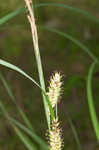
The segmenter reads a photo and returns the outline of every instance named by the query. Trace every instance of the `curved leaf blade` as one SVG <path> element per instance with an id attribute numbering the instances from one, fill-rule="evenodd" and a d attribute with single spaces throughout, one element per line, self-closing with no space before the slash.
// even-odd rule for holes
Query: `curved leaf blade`
<path id="1" fill-rule="evenodd" d="M 79 8 L 74 7 L 60 3 L 38 3 L 40 4 L 36 4 L 35 7 L 44 7 L 48 6 L 55 7 L 60 7 L 65 8 L 69 10 L 82 15 L 93 21 L 97 23 L 99 23 L 99 19 L 94 16 L 90 13 L 86 11 Z"/>
<path id="2" fill-rule="evenodd" d="M 69 117 L 68 119 L 69 123 L 71 127 L 74 137 L 78 147 L 78 150 L 82 150 L 82 145 L 81 147 L 80 139 L 78 135 L 77 131 L 71 119 Z"/>
<path id="3" fill-rule="evenodd" d="M 14 119 L 10 117 L 8 119 L 15 125 L 21 129 L 25 132 L 32 138 L 34 139 L 32 140 L 35 140 L 43 149 L 48 150 L 48 147 L 44 141 L 38 136 L 34 133 L 31 133 L 31 130 L 30 130 L 23 125 L 21 123 Z"/>
<path id="4" fill-rule="evenodd" d="M 87 80 L 87 92 L 88 102 L 89 110 L 92 122 L 95 133 L 98 141 L 99 143 L 99 124 L 96 114 L 95 107 L 93 102 L 92 89 L 92 84 L 91 86 L 92 81 L 92 77 L 96 63 L 95 61 L 93 64 L 92 62 L 92 65 L 90 67 Z"/>
<path id="5" fill-rule="evenodd" d="M 16 133 L 20 139 L 28 149 L 29 150 L 37 150 L 36 146 L 32 143 L 34 142 L 31 142 L 29 138 L 19 129 L 14 125 L 12 125 Z"/>
<path id="6" fill-rule="evenodd" d="M 55 33 L 68 39 L 74 43 L 87 53 L 93 60 L 99 64 L 99 60 L 98 59 L 87 47 L 78 40 L 74 38 L 68 34 L 58 30 L 44 26 L 39 26 L 39 28 L 50 31 L 51 32 Z"/>
<path id="7" fill-rule="evenodd" d="M 36 150 L 36 148 L 33 143 L 30 142 L 29 138 L 18 129 L 10 120 L 10 119 L 9 115 L 4 106 L 2 102 L 0 100 L 0 107 L 2 111 L 5 116 L 10 122 L 12 126 L 15 130 L 16 133 L 25 145 L 29 150 Z"/>
<path id="8" fill-rule="evenodd" d="M 28 128 L 32 130 L 31 131 L 33 130 L 32 126 L 30 122 L 25 114 L 17 104 L 14 96 L 9 86 L 1 73 L 0 74 L 0 78 L 3 84 L 7 91 L 9 96 L 10 96 L 11 100 L 13 101 L 16 106 L 18 110 L 21 115 L 21 116 L 23 119 Z M 54 112 L 49 99 L 47 95 L 46 95 L 44 91 L 42 91 L 44 95 L 46 98 L 49 108 L 52 120 L 55 118 Z"/>
<path id="9" fill-rule="evenodd" d="M 82 15 L 97 23 L 99 23 L 99 19 L 96 18 L 96 17 L 84 10 L 70 6 L 64 4 L 50 3 L 40 3 L 33 6 L 36 7 L 44 7 L 49 6 L 54 7 L 52 6 L 56 7 L 60 7 L 65 8 L 69 10 Z M 17 9 L 17 10 L 12 12 L 5 16 L 0 19 L 0 25 L 4 24 L 5 23 L 9 20 L 18 15 L 25 12 L 26 10 L 25 6 L 24 8 Z"/>
<path id="10" fill-rule="evenodd" d="M 0 58 L 0 63 L 1 65 L 11 69 L 19 73 L 27 78 L 31 81 L 37 86 L 41 89 L 40 85 L 31 77 L 18 67 L 8 62 L 1 59 Z"/>
<path id="11" fill-rule="evenodd" d="M 1 18 L 0 19 L 0 25 L 4 24 L 5 23 L 16 16 L 20 14 L 25 12 L 26 10 L 26 8 L 22 8 L 18 9 L 12 12 L 5 16 Z"/>
<path id="12" fill-rule="evenodd" d="M 0 71 L 0 78 L 8 94 L 12 101 L 16 106 L 20 114 L 26 125 L 29 129 L 33 130 L 32 126 L 29 120 L 25 114 L 18 105 L 17 106 L 16 100 L 8 84 L 1 73 Z"/>
<path id="13" fill-rule="evenodd" d="M 40 147 L 44 149 L 45 150 L 49 150 L 47 144 L 42 140 L 44 139 L 42 139 L 38 136 L 34 133 L 36 132 L 31 132 L 31 130 L 27 128 L 22 124 L 18 121 L 11 117 L 9 115 L 6 109 L 5 108 L 5 107 L 1 101 L 0 102 L 0 107 L 3 113 L 10 123 L 10 124 L 15 126 L 22 130 L 24 131 L 22 132 L 24 132 L 32 138 L 36 143 L 40 145 Z"/>

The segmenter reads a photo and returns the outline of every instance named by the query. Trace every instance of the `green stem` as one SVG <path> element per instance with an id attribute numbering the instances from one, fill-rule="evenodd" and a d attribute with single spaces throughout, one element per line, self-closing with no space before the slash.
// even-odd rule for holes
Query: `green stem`
<path id="1" fill-rule="evenodd" d="M 38 40 L 36 36 L 36 38 L 37 42 L 36 40 L 37 43 L 35 43 L 35 36 L 34 38 L 35 35 L 34 36 L 32 32 L 33 43 L 34 45 L 34 50 L 36 59 L 37 65 L 39 76 L 40 83 L 42 90 L 46 93 L 45 85 L 43 71 L 41 60 L 41 58 L 40 54 Z M 46 97 L 43 93 L 42 91 L 42 94 L 43 100 L 45 112 L 48 125 L 48 128 L 50 128 L 50 117 L 48 113 L 48 106 L 47 102 Z M 32 10 L 33 16 L 34 18 L 34 10 L 32 5 Z M 35 27 L 36 29 L 36 24 Z M 38 33 L 34 33 L 36 34 Z"/>

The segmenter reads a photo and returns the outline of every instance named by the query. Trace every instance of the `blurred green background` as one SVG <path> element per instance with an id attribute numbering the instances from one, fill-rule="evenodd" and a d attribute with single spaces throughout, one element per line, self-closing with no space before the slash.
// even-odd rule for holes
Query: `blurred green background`
<path id="1" fill-rule="evenodd" d="M 99 148 L 92 125 L 89 112 L 87 100 L 86 85 L 86 81 L 90 65 L 93 60 L 81 49 L 71 41 L 56 34 L 47 31 L 42 29 L 38 29 L 39 43 L 44 73 L 47 88 L 49 80 L 51 74 L 55 71 L 60 71 L 63 75 L 63 79 L 64 83 L 63 88 L 63 95 L 59 104 L 59 114 L 63 130 L 64 142 L 64 149 L 71 150 L 77 149 L 77 146 L 72 130 L 68 121 L 68 117 L 71 118 L 79 136 L 83 150 L 98 150 Z M 30 31 L 30 27 L 25 14 L 20 14 L 22 15 L 17 16 L 2 26 L 0 26 L 0 58 L 5 60 L 16 65 L 21 68 L 39 82 L 38 74 L 37 69 L 36 62 L 33 49 L 32 39 Z M 35 8 L 36 22 L 37 25 L 42 25 L 54 28 L 69 34 L 79 40 L 88 47 L 93 54 L 99 58 L 99 25 L 92 21 L 76 13 L 70 11 L 66 9 L 57 7 L 49 7 L 45 7 Z M 33 127 L 38 135 L 45 138 L 45 134 L 47 127 L 40 90 L 34 85 L 29 81 L 17 73 L 15 72 L 0 66 L 0 69 L 11 88 L 16 98 L 18 104 L 27 115 L 33 125 Z M 15 134 L 6 120 L 0 112 L 0 150 L 26 150 L 26 149 Z M 35 5 L 41 2 L 61 3 L 72 6 L 80 8 L 89 12 L 98 18 L 99 18 L 99 0 L 55 0 L 46 0 L 48 1 L 40 0 L 34 0 Z M 19 8 L 24 7 L 24 1 L 16 0 L 0 0 L 0 18 L 13 11 Z M 12 116 L 17 117 L 21 122 L 21 119 L 15 107 L 12 103 L 1 81 L 0 82 L 0 98 L 6 106 L 6 108 Z M 96 108 L 97 116 L 99 116 L 99 83 L 98 76 L 99 78 L 98 66 L 94 75 L 93 86 L 94 103 Z"/>

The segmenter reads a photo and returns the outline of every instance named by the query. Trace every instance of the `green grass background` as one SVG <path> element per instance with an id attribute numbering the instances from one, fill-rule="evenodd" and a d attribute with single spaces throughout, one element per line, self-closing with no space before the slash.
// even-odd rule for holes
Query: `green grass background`
<path id="1" fill-rule="evenodd" d="M 59 115 L 61 119 L 61 126 L 63 127 L 64 139 L 64 149 L 71 150 L 77 149 L 77 145 L 69 122 L 68 121 L 68 117 L 71 118 L 76 129 L 80 140 L 81 141 L 82 149 L 87 150 L 98 150 L 99 146 L 97 142 L 91 121 L 88 107 L 86 87 L 86 83 L 88 72 L 92 59 L 81 49 L 69 40 L 57 35 L 57 34 L 49 32 L 45 30 L 39 29 L 38 32 L 40 49 L 46 84 L 48 87 L 48 81 L 50 76 L 52 72 L 57 70 L 62 72 L 64 75 L 63 95 L 61 100 L 59 104 Z M 36 63 L 34 53 L 32 46 L 32 40 L 29 25 L 25 14 L 22 14 L 10 20 L 7 23 L 0 27 L 0 58 L 10 62 L 18 66 L 33 77 L 37 81 L 39 81 Z M 35 8 L 36 20 L 36 25 L 42 25 L 54 28 L 67 33 L 79 40 L 88 47 L 95 56 L 99 59 L 99 25 L 92 21 L 82 16 L 75 13 L 62 8 L 52 7 L 42 7 L 40 8 Z M 10 86 L 16 98 L 18 104 L 27 115 L 31 122 L 37 134 L 44 138 L 47 127 L 41 95 L 40 91 L 37 87 L 32 85 L 30 81 L 27 80 L 14 71 L 11 71 L 0 66 L 0 70 L 2 70 L 3 74 Z M 0 116 L 0 150 L 24 150 L 26 149 L 15 134 L 5 118 L 3 116 L 1 111 Z M 86 10 L 98 18 L 99 16 L 98 0 L 59 0 L 61 1 L 49 0 L 45 1 L 35 0 L 34 3 L 45 2 L 54 2 L 61 3 Z M 0 5 L 0 18 L 4 16 L 10 12 L 15 10 L 24 6 L 24 1 L 14 0 L 1 0 Z M 6 92 L 2 82 L 0 82 L 0 98 L 4 103 L 7 109 L 11 115 L 17 118 L 21 121 L 21 119 L 15 107 L 10 100 L 10 99 Z M 95 108 L 98 116 L 99 116 L 99 91 L 99 84 L 98 75 L 99 77 L 98 66 L 95 71 L 93 83 L 93 92 Z"/>

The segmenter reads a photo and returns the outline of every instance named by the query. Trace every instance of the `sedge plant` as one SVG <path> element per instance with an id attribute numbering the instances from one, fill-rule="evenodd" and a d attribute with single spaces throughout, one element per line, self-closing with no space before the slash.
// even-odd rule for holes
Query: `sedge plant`
<path id="1" fill-rule="evenodd" d="M 34 7 L 54 6 L 61 7 L 65 8 L 71 11 L 81 14 L 99 24 L 99 20 L 98 19 L 87 12 L 73 7 L 62 4 L 57 4 L 53 3 L 53 4 L 49 3 L 39 4 L 34 6 L 33 1 L 31 0 L 24 0 L 25 2 L 25 7 L 15 11 L 0 19 L 0 25 L 4 24 L 6 22 L 14 17 L 19 14 L 25 12 L 27 13 L 27 18 L 30 25 L 33 42 L 34 50 L 38 71 L 40 83 L 40 85 L 31 77 L 26 73 L 22 70 L 16 66 L 9 63 L 1 59 L 0 60 L 0 64 L 14 70 L 18 72 L 27 78 L 32 82 L 38 86 L 42 93 L 42 98 L 43 100 L 45 113 L 48 126 L 47 136 L 48 138 L 48 145 L 39 137 L 36 134 L 28 118 L 18 105 L 15 102 L 15 98 L 12 93 L 10 89 L 4 79 L 2 75 L 3 74 L 0 74 L 0 78 L 2 81 L 10 97 L 17 107 L 18 110 L 23 120 L 24 120 L 25 126 L 21 123 L 15 119 L 10 116 L 5 108 L 5 107 L 1 101 L 0 103 L 0 107 L 6 118 L 7 118 L 11 125 L 14 130 L 21 140 L 29 150 L 35 150 L 37 149 L 35 145 L 31 140 L 30 138 L 31 138 L 37 143 L 41 146 L 40 147 L 39 149 L 44 150 L 62 150 L 64 145 L 63 143 L 62 130 L 60 126 L 60 121 L 58 113 L 58 105 L 60 98 L 61 100 L 62 88 L 62 84 L 63 84 L 62 80 L 62 76 L 60 72 L 54 72 L 50 79 L 49 84 L 49 86 L 46 90 L 45 85 L 45 84 L 42 65 L 42 61 L 41 61 L 39 45 L 38 38 L 37 27 L 35 22 Z M 93 102 L 91 85 L 92 75 L 94 68 L 96 64 L 99 65 L 99 61 L 97 57 L 83 44 L 79 41 L 71 36 L 61 31 L 42 26 L 38 26 L 38 28 L 46 30 L 53 32 L 70 40 L 73 42 L 83 50 L 91 57 L 94 62 L 90 68 L 88 75 L 87 83 L 87 87 L 88 103 L 91 117 L 94 129 L 98 141 L 99 143 L 99 124 L 96 115 Z M 78 136 L 77 138 L 77 133 L 74 127 L 73 126 L 72 121 L 69 119 L 70 124 L 75 136 L 75 138 L 78 144 L 79 149 L 82 149 L 81 148 Z"/>
<path id="2" fill-rule="evenodd" d="M 62 144 L 61 129 L 59 128 L 59 124 L 57 111 L 57 103 L 59 99 L 61 91 L 61 86 L 62 82 L 61 81 L 61 77 L 60 73 L 56 72 L 52 77 L 50 80 L 50 84 L 48 94 L 47 92 L 49 103 L 50 101 L 50 106 L 52 107 L 53 115 L 54 113 L 54 108 L 56 108 L 55 110 L 56 112 L 56 116 L 52 118 L 50 112 L 51 114 L 50 108 L 48 104 L 46 99 L 47 99 L 43 93 L 42 93 L 44 105 L 46 115 L 49 131 L 49 149 L 52 150 L 61 150 L 62 148 Z M 39 77 L 42 90 L 45 92 L 45 85 L 44 81 L 43 72 L 41 61 L 39 48 L 38 39 L 37 29 L 35 21 L 34 11 L 32 1 L 26 0 L 25 0 L 26 6 L 28 10 L 28 12 L 27 17 L 31 27 L 31 30 L 33 41 L 35 55 L 38 69 Z"/>

